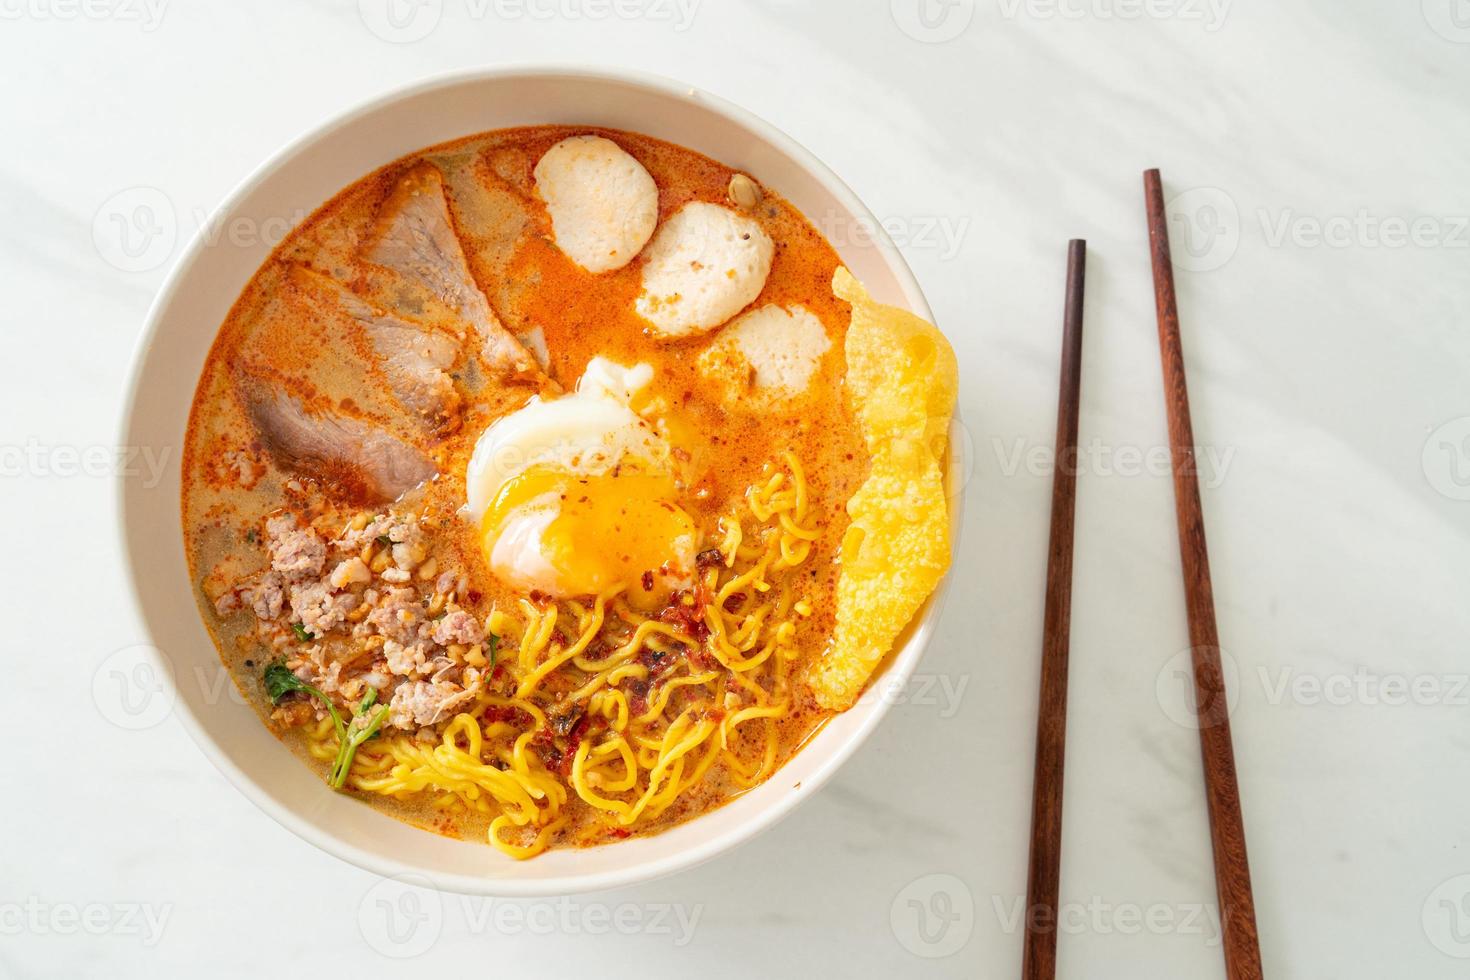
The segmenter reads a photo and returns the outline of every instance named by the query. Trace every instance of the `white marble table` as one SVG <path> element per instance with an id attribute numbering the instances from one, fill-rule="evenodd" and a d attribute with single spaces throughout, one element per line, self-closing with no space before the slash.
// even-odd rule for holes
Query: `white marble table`
<path id="1" fill-rule="evenodd" d="M 968 0 L 731 3 L 702 0 L 427 0 L 391 19 L 383 1 L 0 0 L 0 170 L 3 433 L 7 618 L 0 706 L 9 735 L 0 854 L 0 977 L 340 975 L 402 970 L 383 953 L 421 952 L 409 968 L 458 975 L 1009 977 L 1018 973 L 1048 494 L 1065 239 L 1092 243 L 1085 366 L 1060 971 L 1065 978 L 1223 977 L 1197 746 L 1176 675 L 1186 648 L 1139 173 L 1161 166 L 1171 198 L 1197 435 L 1207 448 L 1205 490 L 1220 626 L 1237 698 L 1233 718 L 1267 974 L 1290 978 L 1464 977 L 1470 957 L 1470 546 L 1470 10 L 1464 0 L 1316 3 L 1287 0 Z M 124 599 L 111 500 L 121 383 L 143 315 L 172 258 L 232 186 L 285 141 L 369 96 L 432 73 L 514 59 L 626 65 L 670 74 L 744 104 L 802 140 L 843 175 L 895 233 L 960 355 L 973 470 L 953 594 L 918 687 L 832 785 L 782 825 L 737 853 L 669 881 L 557 903 L 440 900 L 408 947 L 389 941 L 371 876 L 318 852 L 271 822 L 218 776 L 172 717 L 138 732 L 109 724 L 93 682 L 114 651 L 145 640 Z"/>

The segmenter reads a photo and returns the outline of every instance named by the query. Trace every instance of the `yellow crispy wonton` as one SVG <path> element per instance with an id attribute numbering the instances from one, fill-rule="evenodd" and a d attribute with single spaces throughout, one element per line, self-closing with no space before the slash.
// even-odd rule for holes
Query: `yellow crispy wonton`
<path id="1" fill-rule="evenodd" d="M 943 468 L 949 424 L 958 388 L 957 362 L 949 343 L 934 326 L 906 310 L 876 303 L 846 268 L 838 267 L 833 279 L 833 293 L 853 306 L 846 342 L 847 386 L 871 456 L 870 474 L 846 505 L 851 522 L 841 545 L 841 567 L 836 596 L 836 624 L 831 644 L 809 674 L 809 685 L 821 706 L 840 711 L 851 706 L 904 627 L 936 587 L 950 563 L 950 536 Z"/>

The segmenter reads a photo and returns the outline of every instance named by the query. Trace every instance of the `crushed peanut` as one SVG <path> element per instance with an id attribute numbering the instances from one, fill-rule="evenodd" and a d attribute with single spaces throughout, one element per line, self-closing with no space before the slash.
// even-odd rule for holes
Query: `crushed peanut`
<path id="1" fill-rule="evenodd" d="M 763 198 L 763 192 L 759 184 L 750 177 L 742 173 L 737 173 L 732 176 L 727 189 L 727 195 L 730 201 L 738 207 L 744 210 L 750 210 L 757 206 Z"/>

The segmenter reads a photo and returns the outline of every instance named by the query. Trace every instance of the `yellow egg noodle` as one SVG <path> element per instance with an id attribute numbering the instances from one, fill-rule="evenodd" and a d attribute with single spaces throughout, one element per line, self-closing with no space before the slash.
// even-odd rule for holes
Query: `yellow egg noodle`
<path id="1" fill-rule="evenodd" d="M 805 562 L 819 533 L 809 527 L 808 485 L 799 460 L 789 452 L 744 497 L 744 510 L 720 517 L 716 546 L 724 561 L 698 571 L 708 656 L 689 655 L 657 677 L 644 661 L 688 646 L 691 638 L 674 625 L 633 611 L 616 588 L 596 597 L 591 608 L 571 601 L 541 605 L 521 599 L 517 618 L 500 609 L 491 614 L 491 629 L 504 640 L 497 662 L 513 677 L 515 692 L 510 698 L 482 692 L 472 708 L 452 717 L 434 742 L 407 734 L 379 737 L 358 750 L 347 781 L 355 789 L 408 801 L 431 793 L 434 808 L 490 816 L 489 842 L 514 859 L 539 855 L 567 823 L 568 788 L 603 818 L 576 843 L 588 843 L 598 833 L 629 831 L 658 817 L 719 765 L 737 789 L 748 789 L 772 774 L 778 754 L 776 722 L 791 711 L 799 621 L 813 611 L 809 599 L 795 594 L 791 571 Z M 554 699 L 544 682 L 564 669 L 581 683 L 557 703 L 582 705 L 594 723 L 577 743 L 566 779 L 544 766 L 531 743 L 553 725 L 536 696 Z M 337 753 L 337 736 L 329 718 L 306 730 L 309 752 L 318 759 L 331 760 Z M 650 682 L 642 706 L 619 686 L 628 680 Z M 628 634 L 617 647 L 593 652 L 605 629 Z M 518 712 L 530 718 L 530 728 L 512 723 Z M 694 596 L 686 595 L 691 621 L 696 614 Z"/>

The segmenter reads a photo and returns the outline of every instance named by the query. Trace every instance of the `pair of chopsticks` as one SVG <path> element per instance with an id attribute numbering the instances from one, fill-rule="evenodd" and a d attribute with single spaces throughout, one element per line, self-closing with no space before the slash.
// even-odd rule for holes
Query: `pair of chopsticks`
<path id="1" fill-rule="evenodd" d="M 1145 172 L 1144 183 L 1180 545 L 1201 747 L 1226 969 L 1229 980 L 1260 980 L 1262 973 L 1243 824 L 1217 634 L 1162 186 L 1158 169 Z M 1055 975 L 1075 499 L 1086 242 L 1074 239 L 1069 245 L 1045 608 L 1022 977 L 1026 980 L 1051 980 Z"/>

